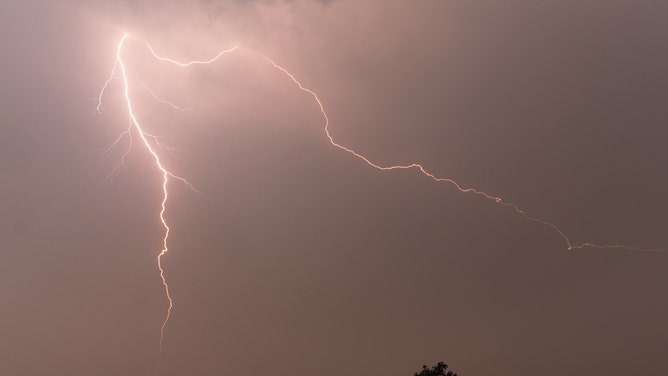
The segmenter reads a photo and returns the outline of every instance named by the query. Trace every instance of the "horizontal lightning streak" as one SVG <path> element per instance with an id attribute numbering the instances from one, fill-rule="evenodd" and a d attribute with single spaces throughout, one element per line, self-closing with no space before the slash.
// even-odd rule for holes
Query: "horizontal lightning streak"
<path id="1" fill-rule="evenodd" d="M 270 58 L 263 55 L 266 60 L 277 69 L 289 77 L 292 82 L 297 85 L 299 89 L 311 95 L 317 104 L 322 115 L 325 121 L 324 128 L 325 133 L 331 145 L 344 151 L 354 156 L 373 168 L 383 171 L 417 169 L 420 173 L 436 182 L 443 182 L 451 184 L 459 191 L 463 193 L 471 193 L 492 201 L 502 206 L 510 208 L 529 221 L 541 224 L 550 228 L 563 239 L 566 244 L 568 250 L 581 249 L 586 247 L 604 249 L 613 248 L 633 251 L 654 252 L 664 252 L 664 250 L 658 249 L 645 249 L 637 247 L 624 245 L 597 244 L 588 242 L 575 245 L 571 242 L 570 238 L 556 225 L 548 221 L 528 215 L 526 211 L 514 204 L 506 202 L 500 197 L 491 195 L 485 192 L 472 188 L 468 188 L 462 187 L 459 183 L 452 179 L 438 177 L 424 168 L 421 164 L 415 163 L 400 165 L 382 166 L 373 162 L 368 158 L 362 154 L 352 149 L 337 143 L 332 136 L 329 130 L 329 118 L 320 99 L 315 92 L 303 86 L 301 82 L 291 73 L 286 69 L 278 64 Z"/>
<path id="2" fill-rule="evenodd" d="M 217 55 L 212 58 L 208 60 L 196 60 L 185 62 L 180 62 L 176 60 L 160 56 L 154 50 L 150 45 L 151 44 L 146 43 L 146 45 L 154 57 L 159 60 L 169 62 L 182 67 L 187 67 L 192 65 L 201 64 L 210 64 L 214 62 L 218 59 L 225 54 L 235 50 L 240 46 L 235 46 L 225 50 L 220 51 Z"/>

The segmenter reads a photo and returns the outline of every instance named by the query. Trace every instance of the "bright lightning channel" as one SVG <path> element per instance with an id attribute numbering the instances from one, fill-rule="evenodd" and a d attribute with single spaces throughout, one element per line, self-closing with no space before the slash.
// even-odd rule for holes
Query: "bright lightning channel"
<path id="1" fill-rule="evenodd" d="M 132 138 L 133 130 L 138 136 L 147 152 L 152 156 L 156 167 L 162 175 L 162 192 L 161 207 L 158 216 L 164 231 L 164 235 L 162 239 L 162 247 L 157 256 L 157 265 L 168 303 L 168 307 L 160 331 L 160 348 L 162 352 L 166 327 L 174 304 L 162 264 L 162 258 L 168 251 L 168 240 L 170 232 L 170 228 L 165 217 L 166 206 L 168 201 L 168 184 L 171 179 L 178 180 L 197 192 L 189 182 L 171 172 L 164 166 L 158 153 L 156 147 L 166 148 L 157 137 L 146 132 L 141 125 L 134 112 L 129 92 L 129 82 L 127 69 L 122 57 L 122 50 L 125 42 L 131 35 L 127 33 L 122 36 L 117 46 L 114 66 L 109 77 L 104 83 L 97 99 L 96 113 L 102 114 L 102 100 L 106 90 L 114 78 L 119 74 L 123 82 L 124 98 L 128 113 L 130 124 L 106 150 L 106 154 L 118 145 L 123 138 L 128 137 L 130 142 L 118 165 L 114 171 L 122 164 L 132 145 Z M 310 95 L 316 103 L 324 119 L 324 132 L 331 145 L 343 151 L 352 155 L 373 168 L 382 171 L 414 169 L 435 182 L 450 184 L 460 192 L 476 195 L 502 206 L 509 208 L 527 220 L 550 228 L 563 240 L 568 250 L 588 248 L 607 249 L 619 249 L 631 251 L 652 252 L 666 252 L 662 249 L 649 249 L 619 244 L 601 244 L 586 242 L 576 244 L 554 223 L 532 216 L 515 204 L 504 201 L 501 197 L 495 196 L 474 188 L 462 187 L 455 179 L 439 177 L 430 172 L 418 163 L 385 166 L 377 164 L 364 155 L 335 141 L 329 130 L 330 121 L 323 104 L 315 92 L 305 87 L 293 74 L 270 58 L 259 54 L 276 69 L 286 76 L 302 91 Z M 204 65 L 214 63 L 225 54 L 235 51 L 238 46 L 223 50 L 209 60 L 196 60 L 184 62 L 161 56 L 146 42 L 147 47 L 155 59 L 171 63 L 181 67 L 188 67 L 194 65 Z M 188 110 L 161 99 L 147 86 L 138 79 L 136 79 L 156 100 L 178 110 Z"/>
<path id="2" fill-rule="evenodd" d="M 417 169 L 420 173 L 436 182 L 443 182 L 451 184 L 459 191 L 463 193 L 471 193 L 492 201 L 502 206 L 509 207 L 527 220 L 549 227 L 563 239 L 566 245 L 568 250 L 579 249 L 587 247 L 604 249 L 609 248 L 623 249 L 633 251 L 663 252 L 665 250 L 657 249 L 645 249 L 633 246 L 610 244 L 598 244 L 587 242 L 577 244 L 573 244 L 569 237 L 557 226 L 552 223 L 539 218 L 528 215 L 525 210 L 514 204 L 506 202 L 500 197 L 491 195 L 485 192 L 472 188 L 467 188 L 463 187 L 457 182 L 450 178 L 444 178 L 438 177 L 424 168 L 421 164 L 415 163 L 400 165 L 382 166 L 373 162 L 368 158 L 359 152 L 337 143 L 331 135 L 329 129 L 329 119 L 325 111 L 324 106 L 318 96 L 315 92 L 303 86 L 301 82 L 296 79 L 294 75 L 284 68 L 276 63 L 270 58 L 263 56 L 267 61 L 277 69 L 289 77 L 291 81 L 299 87 L 299 89 L 311 95 L 317 104 L 322 115 L 325 121 L 324 128 L 325 133 L 331 145 L 344 151 L 354 156 L 370 166 L 376 169 L 384 171 L 393 170 L 398 170 Z"/>
<path id="3" fill-rule="evenodd" d="M 160 348 L 162 352 L 166 325 L 170 318 L 173 305 L 173 301 L 162 263 L 162 258 L 168 251 L 168 240 L 170 232 L 170 228 L 165 218 L 166 205 L 169 197 L 168 186 L 170 178 L 178 180 L 194 190 L 193 186 L 186 180 L 174 174 L 164 167 L 160 157 L 149 139 L 158 147 L 162 146 L 156 137 L 148 133 L 143 129 L 134 112 L 132 101 L 129 94 L 129 82 L 127 69 L 122 57 L 122 51 L 125 41 L 130 37 L 130 33 L 125 33 L 118 43 L 116 51 L 116 60 L 110 76 L 105 82 L 98 97 L 97 114 L 102 112 L 102 99 L 108 86 L 119 71 L 123 83 L 124 97 L 130 122 L 129 128 L 123 132 L 118 137 L 107 150 L 111 150 L 126 136 L 130 138 L 130 143 L 122 158 L 122 162 L 132 146 L 132 129 L 138 135 L 143 145 L 152 157 L 156 167 L 162 175 L 162 193 L 161 208 L 158 216 L 164 230 L 164 235 L 162 241 L 162 248 L 157 255 L 157 265 L 168 303 L 168 307 L 160 330 Z M 222 51 L 212 59 L 205 61 L 194 61 L 186 63 L 180 63 L 174 60 L 159 57 L 147 43 L 148 48 L 155 57 L 184 67 L 194 64 L 210 64 L 226 53 L 233 51 L 236 47 Z M 187 110 L 158 98 L 146 85 L 139 81 L 142 86 L 157 100 L 179 110 Z"/>

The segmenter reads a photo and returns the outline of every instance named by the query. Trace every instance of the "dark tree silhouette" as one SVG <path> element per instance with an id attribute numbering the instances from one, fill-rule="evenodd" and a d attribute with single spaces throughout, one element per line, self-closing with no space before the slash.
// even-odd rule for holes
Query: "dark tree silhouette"
<path id="1" fill-rule="evenodd" d="M 452 371 L 447 371 L 448 365 L 440 361 L 438 364 L 430 368 L 424 365 L 422 371 L 413 375 L 415 376 L 457 376 L 457 374 Z"/>

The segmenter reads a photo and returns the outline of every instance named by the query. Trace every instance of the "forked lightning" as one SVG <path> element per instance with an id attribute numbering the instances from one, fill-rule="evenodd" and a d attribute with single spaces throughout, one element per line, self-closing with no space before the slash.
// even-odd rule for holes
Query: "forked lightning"
<path id="1" fill-rule="evenodd" d="M 103 96 L 114 77 L 120 76 L 123 84 L 124 98 L 127 108 L 130 125 L 112 144 L 112 149 L 126 136 L 130 139 L 129 150 L 133 134 L 137 135 L 146 151 L 152 156 L 156 168 L 162 174 L 162 191 L 161 208 L 158 214 L 159 219 L 164 229 L 162 245 L 157 257 L 157 265 L 168 303 L 168 307 L 160 331 L 160 348 L 162 352 L 166 326 L 170 317 L 173 306 L 173 301 L 162 264 L 162 258 L 168 251 L 168 241 L 170 228 L 165 218 L 165 213 L 169 195 L 168 185 L 171 179 L 177 180 L 193 188 L 186 180 L 170 172 L 163 164 L 157 149 L 161 145 L 156 137 L 146 132 L 137 118 L 129 92 L 128 70 L 123 60 L 122 52 L 124 44 L 131 35 L 127 33 L 121 37 L 116 49 L 115 63 L 110 76 L 105 82 L 100 92 L 96 112 L 101 114 Z M 331 145 L 352 155 L 373 168 L 381 171 L 414 169 L 435 182 L 442 182 L 450 184 L 460 192 L 473 194 L 502 206 L 509 208 L 527 220 L 551 228 L 558 236 L 562 238 L 568 250 L 587 248 L 612 249 L 622 249 L 632 251 L 665 252 L 660 249 L 645 249 L 633 246 L 613 244 L 599 244 L 588 242 L 574 244 L 568 236 L 556 225 L 540 218 L 528 215 L 525 210 L 514 204 L 506 202 L 501 198 L 476 189 L 463 187 L 453 179 L 438 177 L 424 168 L 421 164 L 413 163 L 402 165 L 383 166 L 375 163 L 359 152 L 337 143 L 329 132 L 329 118 L 321 101 L 315 92 L 303 86 L 299 80 L 286 69 L 264 55 L 257 54 L 263 58 L 274 68 L 286 76 L 302 91 L 310 95 L 318 106 L 324 120 L 324 132 Z M 171 63 L 179 67 L 185 68 L 194 65 L 213 64 L 223 56 L 236 50 L 238 46 L 223 50 L 210 59 L 181 62 L 158 55 L 148 43 L 146 45 L 154 58 Z M 138 80 L 143 87 L 156 99 L 177 109 L 183 109 L 157 97 L 149 88 Z"/>

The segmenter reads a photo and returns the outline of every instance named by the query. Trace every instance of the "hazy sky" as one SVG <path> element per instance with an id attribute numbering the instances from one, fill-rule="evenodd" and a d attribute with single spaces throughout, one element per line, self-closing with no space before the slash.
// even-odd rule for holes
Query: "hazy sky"
<path id="1" fill-rule="evenodd" d="M 414 170 L 381 173 L 328 143 L 316 102 L 261 57 L 270 56 L 318 94 L 329 114 L 332 137 L 383 165 L 419 162 L 435 174 L 503 198 L 539 218 L 556 224 L 576 244 L 587 242 L 668 249 L 667 149 L 668 47 L 668 3 L 657 1 L 574 0 L 314 1 L 0 1 L 0 374 L 10 376 L 54 375 L 158 375 L 404 376 L 442 360 L 462 375 L 668 375 L 668 254 L 592 248 L 570 251 L 558 233 L 493 202 L 429 180 Z M 121 79 L 111 80 L 99 115 L 95 111 L 98 93 L 113 68 L 117 43 L 125 31 L 133 34 L 123 51 L 137 118 L 171 150 L 159 149 L 167 168 L 189 180 L 204 196 L 172 182 L 166 216 L 172 230 L 164 265 L 175 304 L 161 356 L 158 341 L 167 303 L 155 263 L 163 231 L 157 218 L 161 199 L 160 174 L 136 138 L 124 164 L 114 171 L 128 145 L 127 138 L 107 156 L 103 150 L 129 126 Z M 182 60 L 207 58 L 238 43 L 239 49 L 214 64 L 183 69 L 151 58 L 145 41 L 162 54 Z M 154 100 L 141 82 L 163 98 L 192 110 L 180 113 Z"/>

